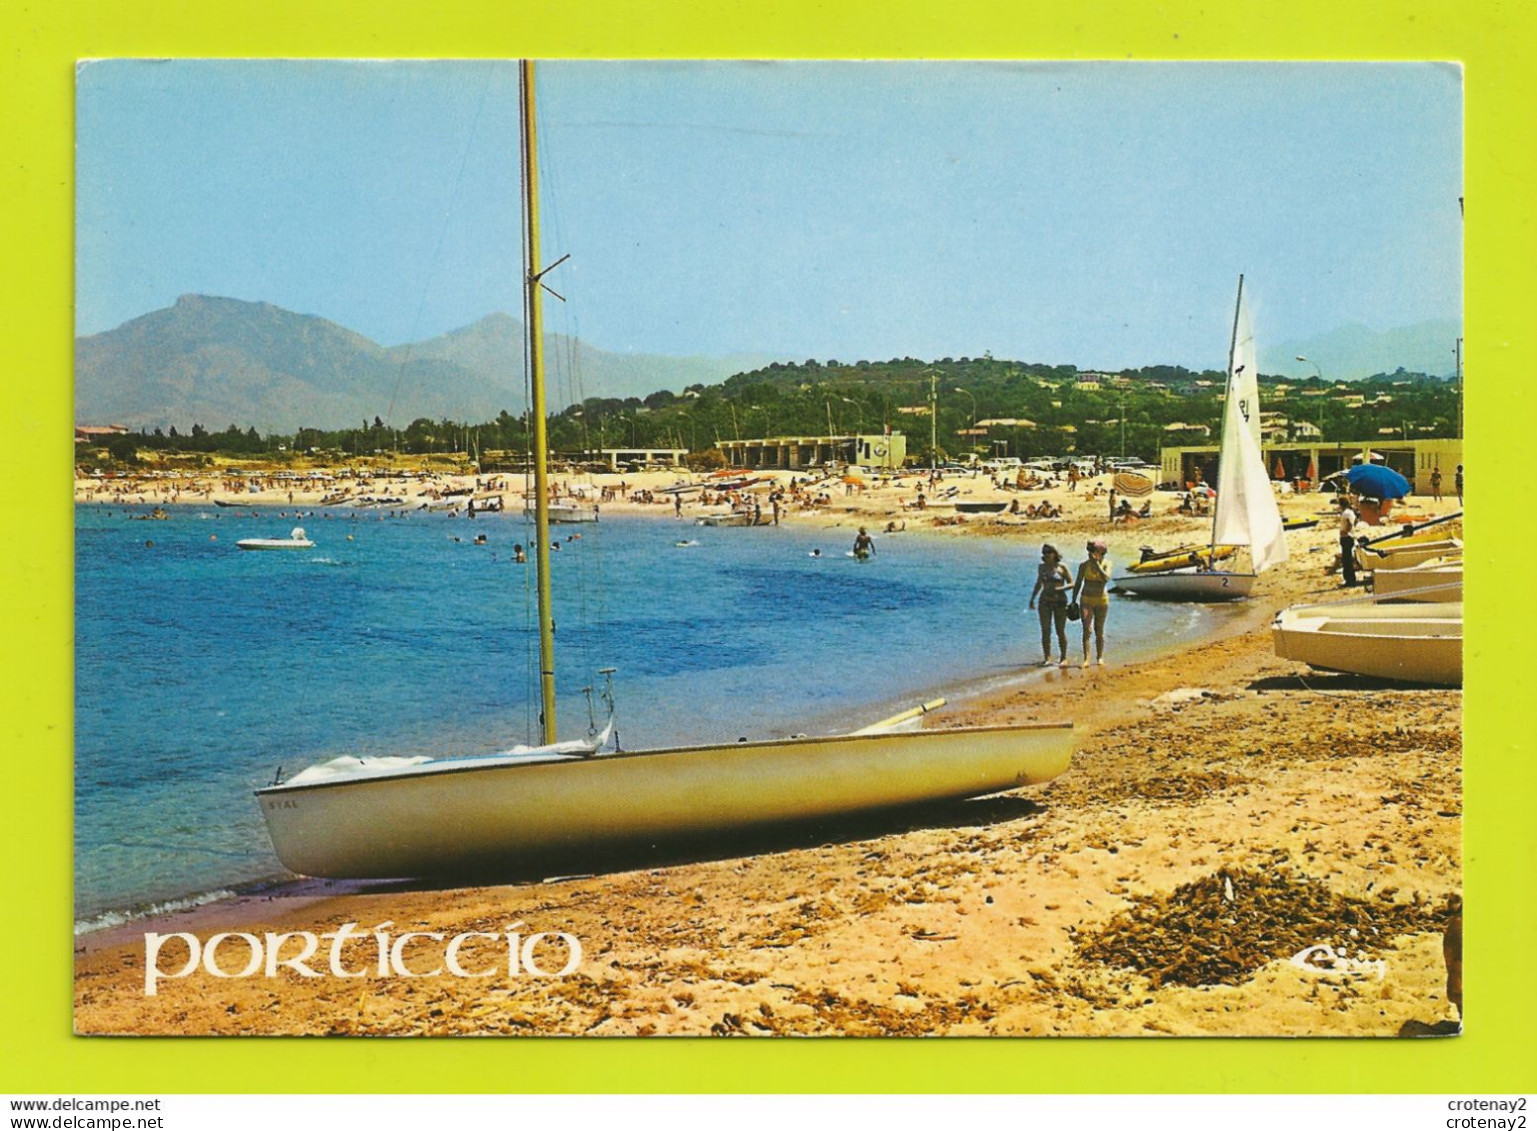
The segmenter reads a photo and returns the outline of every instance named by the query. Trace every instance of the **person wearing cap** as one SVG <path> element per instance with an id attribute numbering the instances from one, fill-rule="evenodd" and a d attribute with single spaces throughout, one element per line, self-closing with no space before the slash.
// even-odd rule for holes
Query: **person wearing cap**
<path id="1" fill-rule="evenodd" d="M 1109 608 L 1108 585 L 1111 578 L 1111 567 L 1106 557 L 1107 545 L 1098 539 L 1087 542 L 1088 559 L 1079 565 L 1073 588 L 1072 601 L 1080 605 L 1083 627 L 1083 653 L 1082 668 L 1090 667 L 1089 650 L 1091 631 L 1095 640 L 1097 665 L 1104 666 L 1104 630 Z"/>
<path id="2" fill-rule="evenodd" d="M 1051 637 L 1054 624 L 1058 644 L 1059 664 L 1064 667 L 1068 664 L 1066 649 L 1067 597 L 1066 590 L 1074 579 L 1061 560 L 1060 553 L 1054 546 L 1047 544 L 1042 547 L 1040 563 L 1037 570 L 1037 578 L 1029 603 L 1029 609 L 1036 609 L 1039 595 L 1039 618 L 1043 656 L 1042 667 L 1051 665 Z"/>

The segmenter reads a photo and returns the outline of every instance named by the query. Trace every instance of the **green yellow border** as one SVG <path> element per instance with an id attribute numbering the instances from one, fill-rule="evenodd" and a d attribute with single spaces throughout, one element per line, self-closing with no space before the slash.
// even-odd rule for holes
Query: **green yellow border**
<path id="1" fill-rule="evenodd" d="M 1537 321 L 1536 194 L 1537 21 L 1528 5 L 1497 0 L 1356 3 L 1338 0 L 1045 3 L 895 0 L 665 3 L 661 0 L 565 0 L 561 3 L 257 0 L 172 5 L 152 0 L 66 0 L 0 7 L 0 216 L 4 225 L 5 391 L 9 424 L 3 471 L 14 485 L 0 576 L 10 611 L 0 691 L 5 737 L 3 928 L 0 932 L 0 1089 L 7 1092 L 352 1091 L 1124 1091 L 1510 1092 L 1530 1088 L 1537 978 L 1537 828 L 1530 671 L 1534 671 L 1526 581 L 1536 560 L 1529 512 Z M 72 598 L 71 517 L 64 485 L 71 457 L 72 67 L 78 57 L 163 56 L 581 56 L 1436 59 L 1466 64 L 1467 418 L 1475 512 L 1467 526 L 1476 582 L 1469 603 L 1467 723 L 1467 1035 L 1452 1041 L 775 1041 L 352 1041 L 81 1039 L 71 1036 L 70 885 Z"/>

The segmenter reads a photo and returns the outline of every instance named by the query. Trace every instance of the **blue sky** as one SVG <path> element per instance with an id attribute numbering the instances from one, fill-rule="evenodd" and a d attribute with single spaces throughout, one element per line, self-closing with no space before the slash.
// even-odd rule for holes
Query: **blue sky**
<path id="1" fill-rule="evenodd" d="M 1426 64 L 1147 64 L 548 62 L 539 73 L 546 260 L 572 255 L 549 281 L 571 301 L 550 304 L 553 325 L 604 349 L 685 355 L 761 352 L 792 359 L 994 356 L 1105 368 L 1162 363 L 1218 368 L 1224 362 L 1237 274 L 1246 273 L 1261 341 L 1307 338 L 1355 321 L 1380 330 L 1461 314 L 1461 76 L 1455 67 Z M 196 292 L 262 301 L 331 319 L 385 344 L 424 339 L 518 305 L 515 64 L 502 62 L 106 61 L 82 66 L 77 83 L 77 331 L 96 333 Z"/>

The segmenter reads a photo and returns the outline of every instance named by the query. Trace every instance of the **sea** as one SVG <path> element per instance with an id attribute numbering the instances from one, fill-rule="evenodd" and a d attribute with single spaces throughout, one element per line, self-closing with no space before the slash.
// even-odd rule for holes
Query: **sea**
<path id="1" fill-rule="evenodd" d="M 529 544 L 533 528 L 520 513 L 453 517 L 442 512 L 165 506 L 165 520 L 144 520 L 148 507 L 81 503 L 76 509 L 75 917 L 78 932 L 197 904 L 288 876 L 272 852 L 252 790 L 336 755 L 490 753 L 539 740 L 534 567 L 514 561 L 514 543 Z M 849 551 L 856 528 L 702 528 L 668 514 L 552 527 L 560 738 L 580 737 L 606 719 L 603 668 L 611 668 L 619 739 L 625 748 L 844 732 L 925 700 L 1041 678 L 1036 614 L 1026 610 L 1041 540 L 875 532 L 876 554 L 861 563 Z M 1110 658 L 1125 661 L 1178 647 L 1218 628 L 1231 608 L 1115 601 L 1107 631 Z M 240 538 L 285 536 L 303 525 L 314 549 L 245 553 Z M 1136 548 L 1111 545 L 1113 561 Z M 1074 565 L 1076 541 L 1061 548 Z"/>

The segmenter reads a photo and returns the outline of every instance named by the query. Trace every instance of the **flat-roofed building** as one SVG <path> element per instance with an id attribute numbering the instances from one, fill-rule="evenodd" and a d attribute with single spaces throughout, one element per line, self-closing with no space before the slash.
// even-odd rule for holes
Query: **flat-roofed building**
<path id="1" fill-rule="evenodd" d="M 907 438 L 900 431 L 889 434 L 857 434 L 837 436 L 797 436 L 739 440 L 723 440 L 716 445 L 731 466 L 752 469 L 796 470 L 815 467 L 828 463 L 841 463 L 873 468 L 896 468 L 901 466 L 907 455 Z"/>
<path id="2" fill-rule="evenodd" d="M 1386 464 L 1410 480 L 1415 494 L 1430 494 L 1432 471 L 1440 468 L 1445 492 L 1456 467 L 1463 463 L 1462 439 L 1375 439 L 1325 443 L 1318 439 L 1262 444 L 1262 456 L 1267 470 L 1274 476 L 1278 465 L 1284 479 L 1293 480 L 1311 479 L 1313 483 L 1364 460 Z M 1163 447 L 1160 454 L 1160 483 L 1174 484 L 1178 490 L 1203 480 L 1215 487 L 1221 471 L 1217 445 L 1208 444 L 1196 446 Z"/>

